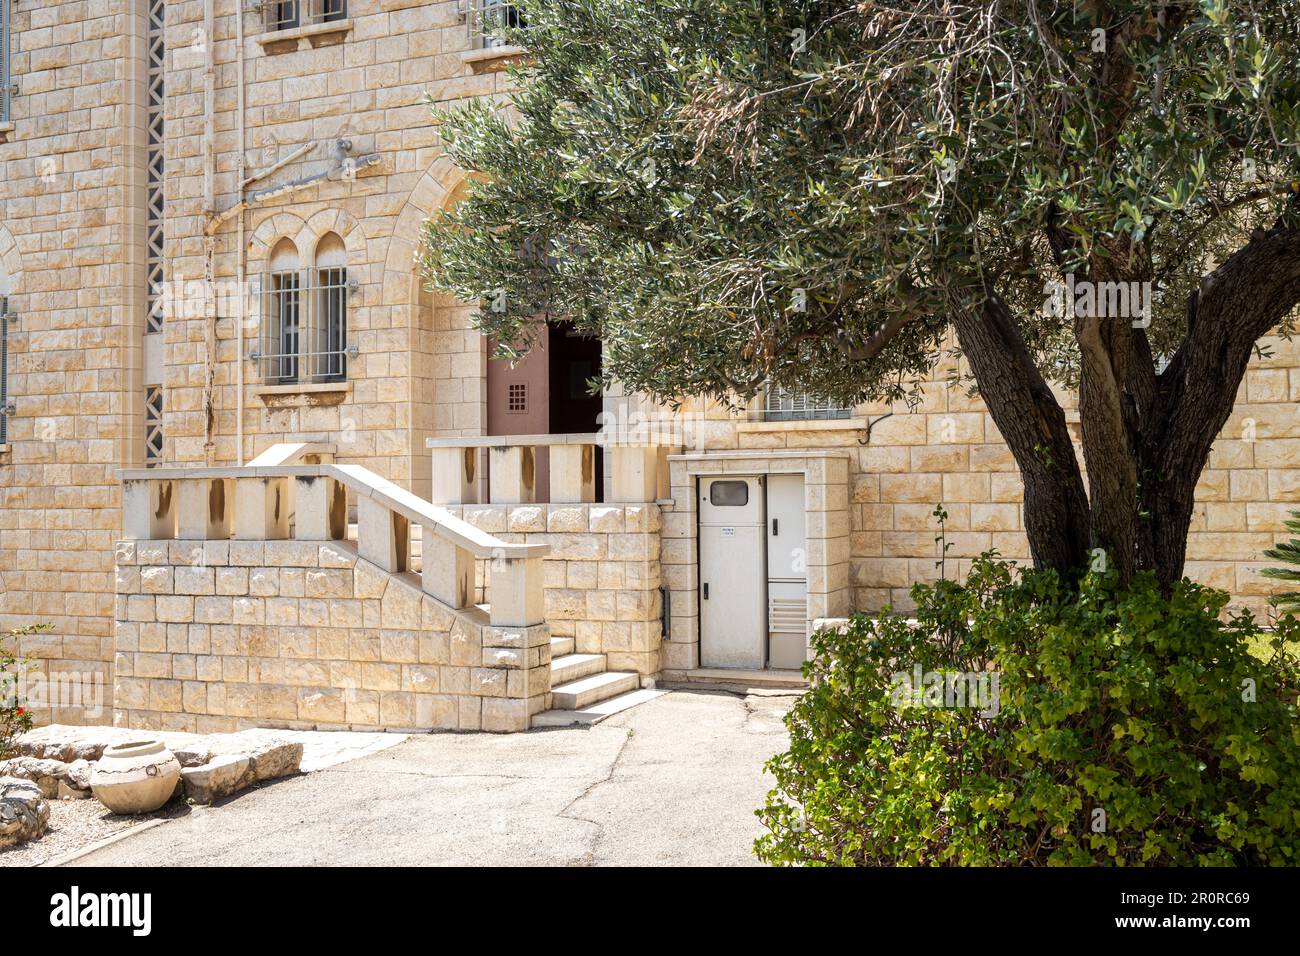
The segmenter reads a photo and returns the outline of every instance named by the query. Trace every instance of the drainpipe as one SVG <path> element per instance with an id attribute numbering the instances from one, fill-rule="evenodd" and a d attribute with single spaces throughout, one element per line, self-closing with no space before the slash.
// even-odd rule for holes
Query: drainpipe
<path id="1" fill-rule="evenodd" d="M 246 148 L 245 115 L 245 46 L 242 4 L 237 1 L 235 7 L 238 64 L 237 95 L 238 150 L 236 158 L 236 174 L 240 184 L 238 192 L 238 272 L 236 328 L 236 347 L 235 354 L 237 389 L 236 451 L 237 463 L 241 468 L 244 464 L 243 430 L 244 426 L 244 331 L 247 282 L 245 228 L 245 152 Z"/>
<path id="2" fill-rule="evenodd" d="M 208 299 L 205 303 L 205 371 L 203 395 L 205 422 L 205 457 L 208 467 L 214 463 L 215 399 L 214 391 L 217 311 L 215 288 L 215 235 L 209 231 L 205 237 L 204 270 L 204 288 Z M 215 213 L 215 160 L 214 137 L 215 87 L 214 49 L 215 45 L 214 0 L 204 0 L 204 130 L 203 134 L 205 218 L 210 222 Z"/>

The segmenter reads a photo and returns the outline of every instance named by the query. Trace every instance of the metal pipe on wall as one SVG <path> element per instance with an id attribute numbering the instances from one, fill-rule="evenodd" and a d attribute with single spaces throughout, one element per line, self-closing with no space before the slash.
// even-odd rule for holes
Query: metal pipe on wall
<path id="1" fill-rule="evenodd" d="M 238 138 L 236 162 L 237 180 L 240 184 L 237 198 L 238 206 L 238 238 L 237 261 L 238 284 L 236 326 L 236 458 L 240 467 L 244 464 L 243 422 L 244 414 L 244 327 L 247 290 L 245 224 L 245 191 L 247 186 L 245 172 L 246 131 L 245 126 L 245 43 L 243 25 L 244 14 L 239 0 L 234 0 L 237 44 L 237 116 Z"/>

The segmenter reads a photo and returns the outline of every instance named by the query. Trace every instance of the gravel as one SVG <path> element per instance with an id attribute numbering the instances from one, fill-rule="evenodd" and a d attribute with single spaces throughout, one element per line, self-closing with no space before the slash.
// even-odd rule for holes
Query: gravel
<path id="1" fill-rule="evenodd" d="M 109 811 L 95 799 L 65 800 L 50 800 L 50 827 L 41 838 L 13 847 L 0 850 L 0 868 L 36 866 L 47 861 L 86 847 L 154 819 L 177 817 L 190 812 L 183 797 L 177 797 L 155 813 L 134 815 L 118 815 Z"/>

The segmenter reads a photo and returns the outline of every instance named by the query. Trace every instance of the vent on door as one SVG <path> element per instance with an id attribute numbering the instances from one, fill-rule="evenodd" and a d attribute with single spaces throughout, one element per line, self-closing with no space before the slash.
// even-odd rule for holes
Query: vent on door
<path id="1" fill-rule="evenodd" d="M 769 633 L 776 633 L 804 635 L 807 621 L 807 599 L 772 597 L 769 601 Z"/>

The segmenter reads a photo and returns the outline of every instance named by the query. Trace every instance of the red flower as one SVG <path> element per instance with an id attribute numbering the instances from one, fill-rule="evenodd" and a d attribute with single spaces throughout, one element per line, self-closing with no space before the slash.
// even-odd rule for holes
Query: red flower
<path id="1" fill-rule="evenodd" d="M 23 716 L 27 713 L 26 709 L 22 707 L 18 707 L 16 712 L 19 717 Z"/>

